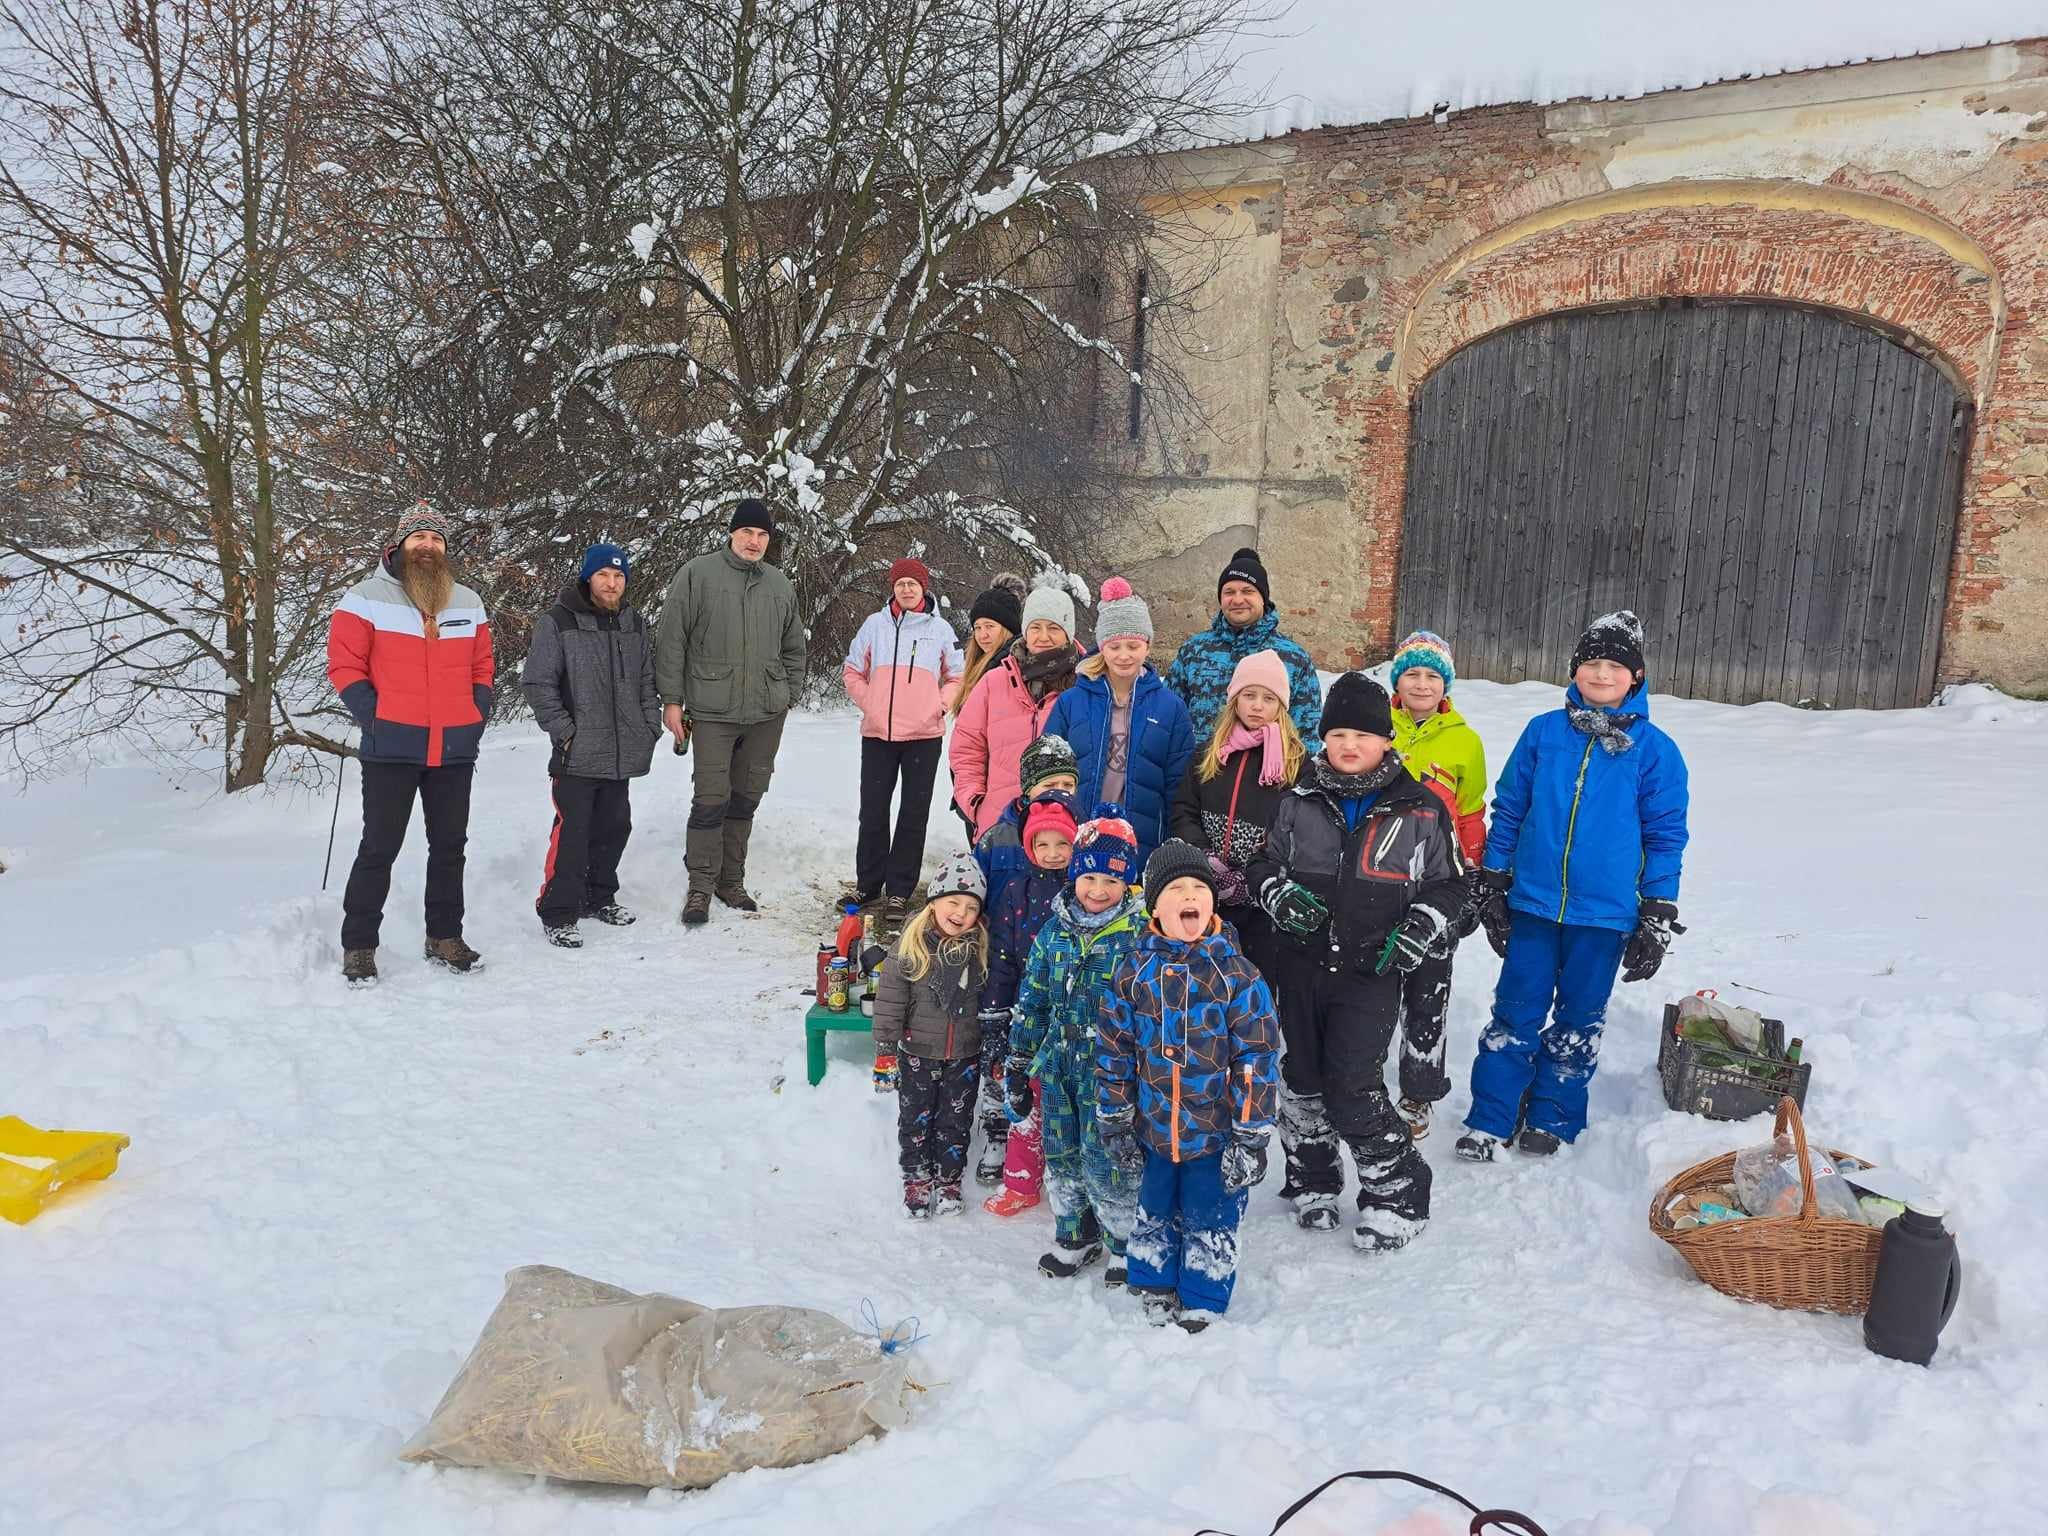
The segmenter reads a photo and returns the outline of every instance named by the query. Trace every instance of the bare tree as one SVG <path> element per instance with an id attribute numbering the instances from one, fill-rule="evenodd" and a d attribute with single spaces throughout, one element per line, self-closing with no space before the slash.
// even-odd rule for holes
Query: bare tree
<path id="1" fill-rule="evenodd" d="M 1153 409 L 1188 408 L 1171 366 L 1175 311 L 1190 295 L 1144 281 L 1148 252 L 1183 234 L 1155 213 L 1158 171 L 1145 152 L 1188 143 L 1224 110 L 1225 44 L 1261 17 L 1242 0 L 442 0 L 395 35 L 374 115 L 386 139 L 392 195 L 415 200 L 417 239 L 434 252 L 403 448 L 431 462 L 453 498 L 491 511 L 501 552 L 535 572 L 558 546 L 601 532 L 635 538 L 651 577 L 712 545 L 738 497 L 761 495 L 780 507 L 783 558 L 815 624 L 907 548 L 976 573 L 996 564 L 1057 565 L 1113 506 L 1127 387 L 1139 377 L 1129 340 L 1142 323 L 1152 336 L 1144 382 Z"/>
<path id="2" fill-rule="evenodd" d="M 348 422 L 335 420 L 331 319 L 357 298 L 334 281 L 359 259 L 365 236 L 335 113 L 365 21 L 341 0 L 10 0 L 0 10 L 0 300 L 32 363 L 21 370 L 23 419 L 64 423 L 69 494 L 94 510 L 94 541 L 84 550 L 2 533 L 15 624 L 0 675 L 0 737 L 24 774 L 46 767 L 85 736 L 126 729 L 165 749 L 217 748 L 229 791 L 260 784 L 280 749 L 344 750 L 319 673 L 326 609 L 351 572 L 352 534 L 377 491 L 376 463 Z"/>

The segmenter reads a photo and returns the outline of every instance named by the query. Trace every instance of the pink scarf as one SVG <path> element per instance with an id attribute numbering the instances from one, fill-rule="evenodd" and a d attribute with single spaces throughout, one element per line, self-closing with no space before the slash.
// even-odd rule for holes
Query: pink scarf
<path id="1" fill-rule="evenodd" d="M 1279 725 L 1276 720 L 1257 730 L 1248 729 L 1241 723 L 1233 723 L 1230 735 L 1225 742 L 1222 755 L 1228 757 L 1255 747 L 1263 747 L 1263 755 L 1258 777 L 1261 784 L 1270 787 L 1281 784 L 1284 772 L 1284 749 Z"/>

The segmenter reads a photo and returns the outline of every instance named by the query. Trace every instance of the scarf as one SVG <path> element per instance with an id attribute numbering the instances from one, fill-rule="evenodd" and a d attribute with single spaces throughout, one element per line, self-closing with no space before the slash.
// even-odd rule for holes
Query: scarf
<path id="1" fill-rule="evenodd" d="M 1228 757 L 1255 747 L 1262 747 L 1263 753 L 1258 778 L 1260 785 L 1272 787 L 1282 783 L 1285 758 L 1280 728 L 1276 720 L 1255 731 L 1234 722 L 1229 736 L 1223 745 L 1222 756 Z"/>
<path id="2" fill-rule="evenodd" d="M 1011 656 L 1034 703 L 1042 703 L 1046 698 L 1062 692 L 1072 684 L 1081 653 L 1078 648 L 1070 644 L 1058 650 L 1039 653 L 1030 652 L 1020 638 L 1011 646 Z"/>
<path id="3" fill-rule="evenodd" d="M 1390 749 L 1376 768 L 1359 774 L 1345 774 L 1335 770 L 1324 754 L 1319 753 L 1310 764 L 1317 787 L 1335 799 L 1342 800 L 1376 794 L 1395 781 L 1405 770 L 1398 752 Z"/>
<path id="4" fill-rule="evenodd" d="M 1086 935 L 1098 933 L 1123 914 L 1131 904 L 1128 895 L 1101 913 L 1089 913 L 1080 903 L 1074 892 L 1070 889 L 1057 896 L 1054 903 L 1057 916 L 1077 932 Z"/>
<path id="5" fill-rule="evenodd" d="M 1565 709 L 1570 723 L 1574 729 L 1597 740 L 1608 755 L 1620 755 L 1629 751 L 1636 743 L 1628 731 L 1643 718 L 1639 715 L 1566 701 Z"/>

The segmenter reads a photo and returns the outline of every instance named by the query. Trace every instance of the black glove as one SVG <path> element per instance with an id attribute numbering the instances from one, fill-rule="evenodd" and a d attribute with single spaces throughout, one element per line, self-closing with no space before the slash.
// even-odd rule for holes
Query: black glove
<path id="1" fill-rule="evenodd" d="M 1234 1131 L 1222 1154 L 1221 1175 L 1224 1190 L 1233 1193 L 1257 1186 L 1263 1181 L 1267 1167 L 1267 1149 L 1268 1131 L 1262 1128 L 1255 1131 Z"/>
<path id="2" fill-rule="evenodd" d="M 1512 885 L 1511 872 L 1479 868 L 1468 873 L 1468 896 L 1472 902 L 1478 922 L 1485 930 L 1489 944 L 1498 956 L 1505 958 L 1511 923 L 1505 896 Z"/>
<path id="3" fill-rule="evenodd" d="M 1126 1171 L 1137 1171 L 1143 1167 L 1144 1158 L 1136 1137 L 1133 1109 L 1127 1108 L 1097 1117 L 1097 1126 L 1104 1152 L 1114 1166 Z"/>
<path id="4" fill-rule="evenodd" d="M 1036 1107 L 1032 1089 L 1032 1079 L 1027 1059 L 1013 1056 L 1007 1061 L 1004 1092 L 1006 1112 L 1012 1123 L 1022 1123 L 1030 1118 Z"/>
<path id="5" fill-rule="evenodd" d="M 1623 956 L 1623 979 L 1631 982 L 1649 979 L 1656 974 L 1674 937 L 1687 929 L 1677 921 L 1679 911 L 1674 903 L 1659 899 L 1651 899 L 1640 902 L 1638 924 L 1628 939 Z"/>
<path id="6" fill-rule="evenodd" d="M 984 1041 L 995 1040 L 1007 1042 L 1011 1013 L 1009 1008 L 989 1008 L 978 1011 L 978 1024 Z"/>
<path id="7" fill-rule="evenodd" d="M 1404 974 L 1413 970 L 1433 954 L 1438 953 L 1449 938 L 1448 926 L 1440 913 L 1425 904 L 1412 907 L 1389 935 L 1378 956 L 1374 974 L 1384 974 L 1390 965 Z"/>
<path id="8" fill-rule="evenodd" d="M 1277 876 L 1266 880 L 1259 893 L 1259 906 L 1279 928 L 1296 937 L 1305 938 L 1313 934 L 1327 922 L 1329 915 L 1327 907 L 1313 892 L 1293 880 Z"/>
<path id="9" fill-rule="evenodd" d="M 573 733 L 555 743 L 548 764 L 548 772 L 551 777 L 564 777 L 568 772 L 568 761 L 573 739 Z"/>

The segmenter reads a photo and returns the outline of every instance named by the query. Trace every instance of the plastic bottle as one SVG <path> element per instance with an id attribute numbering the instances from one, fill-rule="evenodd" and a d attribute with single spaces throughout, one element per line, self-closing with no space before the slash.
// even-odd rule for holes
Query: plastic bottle
<path id="1" fill-rule="evenodd" d="M 835 943 L 836 954 L 847 959 L 850 964 L 858 964 L 860 952 L 863 927 L 859 904 L 850 901 L 842 904 L 842 914 L 837 929 Z"/>
<path id="2" fill-rule="evenodd" d="M 1961 1265 L 1954 1237 L 1944 1229 L 1942 1206 L 1916 1200 L 1885 1225 L 1870 1305 L 1864 1320 L 1864 1337 L 1868 1349 L 1891 1358 L 1926 1366 L 1936 1351 L 1939 1335 L 1953 1311 L 1960 1293 Z"/>

